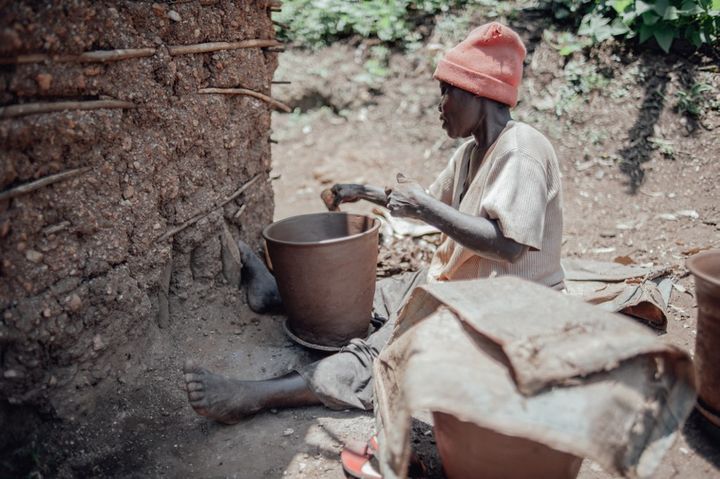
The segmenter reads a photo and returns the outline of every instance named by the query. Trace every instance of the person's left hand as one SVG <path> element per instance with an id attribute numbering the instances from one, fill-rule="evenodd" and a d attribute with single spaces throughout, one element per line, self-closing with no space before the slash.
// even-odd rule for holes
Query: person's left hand
<path id="1" fill-rule="evenodd" d="M 428 196 L 424 189 L 416 181 L 406 177 L 402 173 L 398 173 L 397 178 L 397 186 L 394 188 L 386 188 L 387 200 L 387 207 L 392 215 L 396 217 L 407 217 L 421 220 L 424 201 Z"/>

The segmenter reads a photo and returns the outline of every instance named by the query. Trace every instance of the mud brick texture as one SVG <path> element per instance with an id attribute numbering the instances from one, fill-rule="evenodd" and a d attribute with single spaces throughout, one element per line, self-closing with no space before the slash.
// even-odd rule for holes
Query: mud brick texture
<path id="1" fill-rule="evenodd" d="M 0 118 L 0 193 L 47 176 L 82 167 L 91 167 L 88 172 L 0 202 L 0 401 L 30 405 L 63 418 L 92 409 L 104 390 L 132 378 L 133 364 L 141 360 L 149 338 L 178 317 L 169 308 L 168 296 L 175 295 L 192 301 L 198 289 L 208 289 L 223 279 L 221 258 L 223 223 L 234 236 L 257 246 L 260 229 L 272 220 L 273 199 L 268 177 L 270 166 L 270 106 L 248 96 L 202 95 L 196 91 L 204 87 L 247 88 L 269 95 L 278 53 L 262 48 L 229 49 L 216 52 L 170 56 L 168 46 L 274 38 L 274 30 L 265 1 L 197 1 L 170 3 L 80 0 L 43 2 L 0 0 L 0 56 L 7 60 L 28 54 L 73 55 L 96 50 L 155 48 L 153 56 L 102 63 L 52 61 L 0 65 L 0 106 L 39 102 L 113 100 L 132 102 L 136 108 L 74 110 Z M 208 215 L 164 241 L 157 241 L 166 232 L 204 211 Z M 258 174 L 259 179 L 238 198 L 217 209 L 217 205 Z"/>

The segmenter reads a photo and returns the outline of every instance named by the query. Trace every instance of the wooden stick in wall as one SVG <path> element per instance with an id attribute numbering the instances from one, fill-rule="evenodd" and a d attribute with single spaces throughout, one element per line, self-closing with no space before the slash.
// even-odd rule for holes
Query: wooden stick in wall
<path id="1" fill-rule="evenodd" d="M 156 243 L 161 242 L 171 237 L 187 228 L 216 210 L 224 206 L 231 201 L 238 197 L 260 178 L 260 174 L 257 174 L 228 197 L 223 200 L 216 206 L 209 210 L 201 212 L 193 216 L 181 224 L 168 230 L 155 241 Z"/>
<path id="2" fill-rule="evenodd" d="M 11 57 L 0 57 L 0 64 L 23 64 L 47 62 L 66 63 L 70 62 L 83 63 L 101 63 L 153 56 L 158 51 L 154 48 L 140 48 L 136 49 L 123 49 L 90 51 L 75 55 L 28 54 Z M 180 45 L 168 46 L 169 53 L 174 56 L 188 54 L 194 54 L 245 48 L 256 48 L 281 47 L 282 43 L 276 40 L 264 39 L 251 39 L 235 42 L 214 42 L 186 45 Z"/>
<path id="3" fill-rule="evenodd" d="M 156 48 L 141 48 L 139 49 L 129 49 L 101 50 L 85 52 L 78 55 L 61 55 L 37 54 L 19 55 L 15 57 L 10 57 L 0 58 L 0 64 L 20 64 L 39 63 L 49 61 L 57 63 L 66 63 L 70 62 L 87 63 L 119 61 L 134 58 L 150 57 L 156 53 Z"/>
<path id="4" fill-rule="evenodd" d="M 281 46 L 283 44 L 275 40 L 257 39 L 234 42 L 214 42 L 189 45 L 183 45 L 169 46 L 168 49 L 171 55 L 175 56 L 178 55 L 204 53 L 245 48 L 260 48 Z"/>
<path id="5" fill-rule="evenodd" d="M 241 88 L 204 88 L 197 91 L 201 94 L 213 94 L 236 95 L 250 96 L 264 101 L 278 109 L 290 114 L 292 110 L 289 106 L 269 96 L 252 90 Z"/>
<path id="6" fill-rule="evenodd" d="M 82 167 L 47 176 L 2 192 L 0 192 L 0 201 L 16 197 L 28 193 L 57 182 L 64 181 L 89 171 L 93 167 Z"/>
<path id="7" fill-rule="evenodd" d="M 134 103 L 118 100 L 92 100 L 88 101 L 69 101 L 49 102 L 29 103 L 5 106 L 0 108 L 0 119 L 10 118 L 27 115 L 34 114 L 55 112 L 67 110 L 85 110 L 108 109 L 128 109 L 137 107 Z"/>

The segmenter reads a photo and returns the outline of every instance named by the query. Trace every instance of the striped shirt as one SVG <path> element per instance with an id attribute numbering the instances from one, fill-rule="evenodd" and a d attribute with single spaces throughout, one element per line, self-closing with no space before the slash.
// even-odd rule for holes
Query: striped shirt
<path id="1" fill-rule="evenodd" d="M 564 274 L 560 261 L 563 223 L 561 183 L 557 157 L 551 144 L 545 136 L 530 126 L 521 122 L 510 121 L 493 145 L 488 149 L 473 178 L 466 180 L 468 168 L 475 145 L 473 138 L 459 148 L 428 191 L 432 196 L 464 213 L 496 220 L 504 236 L 530 248 L 514 263 L 486 258 L 482 254 L 465 247 L 446 235 L 442 234 L 441 243 L 432 258 L 428 273 L 428 281 L 440 281 L 484 278 L 502 275 L 514 275 L 558 289 L 563 289 Z"/>

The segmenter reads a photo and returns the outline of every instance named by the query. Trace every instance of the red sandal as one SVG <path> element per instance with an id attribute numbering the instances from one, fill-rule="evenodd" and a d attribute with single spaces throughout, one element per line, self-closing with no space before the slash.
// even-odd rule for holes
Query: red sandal
<path id="1" fill-rule="evenodd" d="M 347 475 L 353 478 L 360 479 L 382 479 L 382 476 L 378 470 L 378 465 L 376 457 L 378 450 L 377 436 L 373 436 L 364 444 L 349 444 L 344 447 L 341 453 L 341 460 L 343 468 Z"/>

